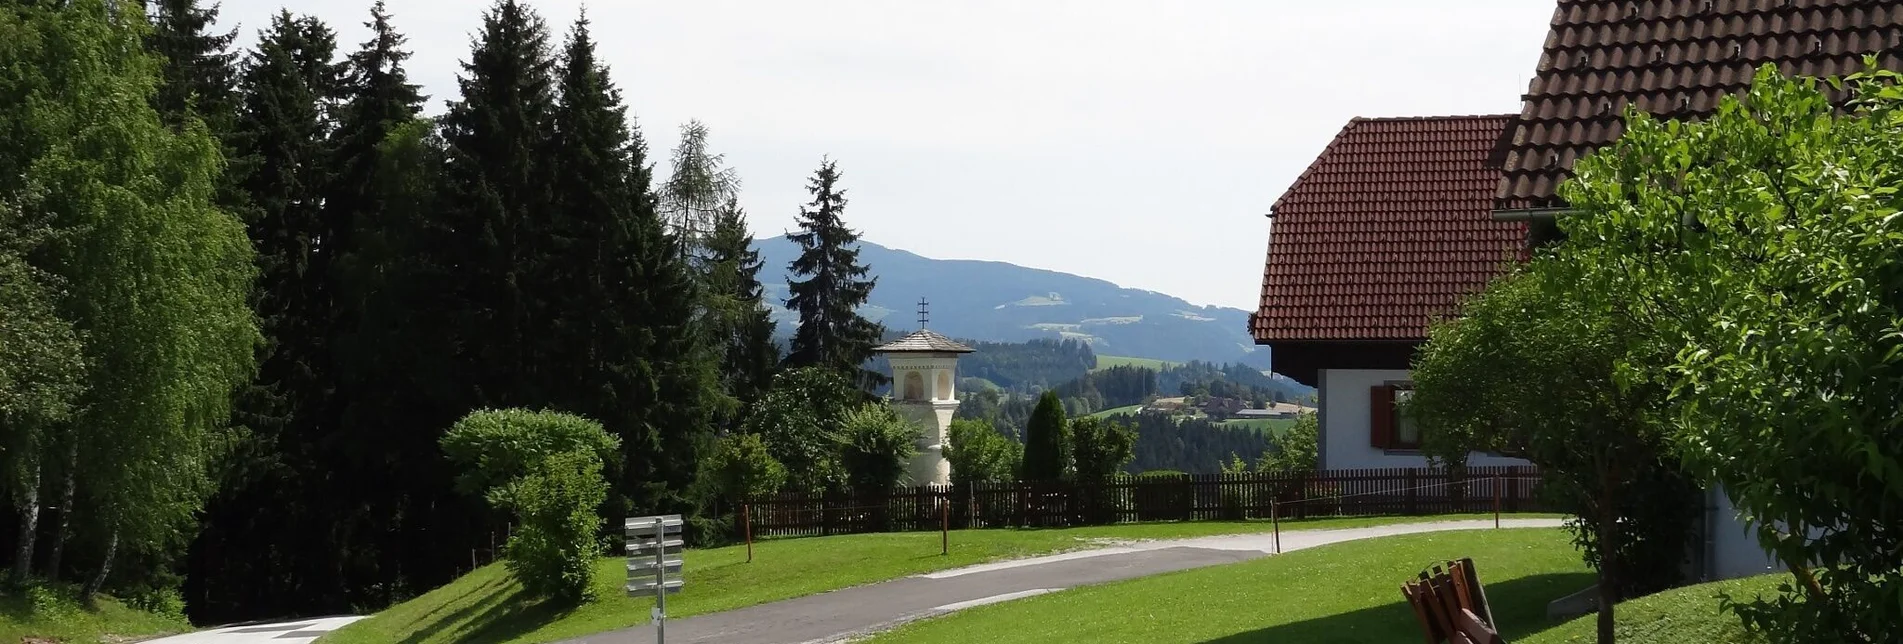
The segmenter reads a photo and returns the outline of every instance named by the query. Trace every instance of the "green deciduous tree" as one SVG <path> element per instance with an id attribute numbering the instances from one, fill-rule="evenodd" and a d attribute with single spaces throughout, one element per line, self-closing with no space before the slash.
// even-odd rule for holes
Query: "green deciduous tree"
<path id="1" fill-rule="evenodd" d="M 0 199 L 0 492 L 20 514 L 10 582 L 24 585 L 31 571 L 41 510 L 40 490 L 55 427 L 71 418 L 73 402 L 79 397 L 83 367 L 81 346 L 71 324 L 55 309 L 62 292 L 53 276 L 30 265 L 27 256 L 43 249 L 49 232 L 42 223 L 28 220 L 16 200 Z"/>
<path id="2" fill-rule="evenodd" d="M 443 450 L 464 468 L 457 485 L 466 492 L 481 495 L 494 507 L 511 511 L 517 523 L 506 545 L 507 566 L 529 593 L 570 605 L 588 597 L 598 548 L 596 536 L 602 525 L 597 509 L 606 498 L 607 483 L 602 478 L 603 459 L 615 458 L 619 442 L 594 421 L 567 414 L 510 409 L 474 411 L 442 437 Z"/>
<path id="3" fill-rule="evenodd" d="M 0 122 L 9 145 L 0 154 L 0 194 L 12 199 L 25 185 L 42 189 L 31 214 L 55 231 L 58 240 L 35 263 L 64 286 L 55 306 L 81 339 L 85 388 L 71 420 L 56 427 L 51 440 L 63 454 L 60 529 L 52 548 L 61 549 L 70 527 L 101 561 L 89 585 L 94 591 L 104 584 L 119 553 L 166 558 L 181 544 L 209 489 L 210 437 L 229 418 L 231 392 L 251 375 L 259 334 L 246 301 L 255 271 L 242 223 L 212 204 L 222 155 L 202 124 L 190 123 L 180 132 L 165 126 L 152 104 L 158 81 L 159 62 L 143 52 L 146 22 L 114 15 L 115 8 L 99 0 L 69 3 L 13 5 L 0 11 L 0 38 L 10 70 L 0 77 Z"/>
<path id="4" fill-rule="evenodd" d="M 1257 471 L 1282 473 L 1309 471 L 1318 469 L 1318 453 L 1319 427 L 1317 415 L 1313 413 L 1298 414 L 1295 424 L 1270 438 L 1269 447 L 1256 464 Z"/>
<path id="5" fill-rule="evenodd" d="M 845 414 L 833 436 L 849 487 L 861 494 L 879 494 L 905 481 L 908 461 L 917 454 L 917 442 L 922 429 L 901 416 L 890 406 L 882 402 L 866 404 Z"/>
<path id="6" fill-rule="evenodd" d="M 945 455 L 951 466 L 951 483 L 961 486 L 979 482 L 996 482 L 1011 481 L 1016 477 L 1021 465 L 1023 446 L 1016 441 L 999 433 L 989 422 L 966 419 L 953 420 L 948 430 L 949 443 Z"/>
<path id="7" fill-rule="evenodd" d="M 762 437 L 771 455 L 787 467 L 790 488 L 803 492 L 824 492 L 845 484 L 844 473 L 829 438 L 841 425 L 846 413 L 861 403 L 861 397 L 850 384 L 833 372 L 821 369 L 787 369 L 775 377 L 773 386 L 756 411 L 746 420 L 745 431 Z"/>
<path id="8" fill-rule="evenodd" d="M 1596 308 L 1574 290 L 1581 286 L 1549 277 L 1558 267 L 1551 258 L 1541 258 L 1522 274 L 1501 279 L 1462 307 L 1457 319 L 1435 325 L 1413 366 L 1414 392 L 1408 407 L 1423 427 L 1427 451 L 1440 464 L 1459 469 L 1474 449 L 1524 456 L 1541 468 L 1545 491 L 1578 517 L 1569 523 L 1586 557 L 1599 573 L 1599 642 L 1612 641 L 1611 608 L 1618 600 L 1669 588 L 1679 582 L 1698 514 L 1697 492 L 1670 457 L 1662 414 L 1668 390 L 1659 378 L 1625 378 L 1623 371 L 1659 358 L 1645 349 L 1644 329 L 1633 325 L 1610 304 Z"/>
<path id="9" fill-rule="evenodd" d="M 219 5 L 201 6 L 198 0 L 158 0 L 150 4 L 152 28 L 146 39 L 147 50 L 160 58 L 161 82 L 154 96 L 154 104 L 164 121 L 173 128 L 181 130 L 192 117 L 202 121 L 221 146 L 227 165 L 218 182 L 217 204 L 230 211 L 242 211 L 247 203 L 238 184 L 249 165 L 236 157 L 233 138 L 238 115 L 238 54 L 230 49 L 238 30 L 217 33 L 212 31 L 218 21 Z"/>
<path id="10" fill-rule="evenodd" d="M 771 455 L 764 441 L 756 434 L 738 433 L 719 439 L 709 458 L 708 472 L 723 494 L 729 499 L 746 500 L 766 497 L 778 491 L 786 482 L 788 475 L 785 467 Z"/>
<path id="11" fill-rule="evenodd" d="M 1031 416 L 1026 429 L 1021 479 L 1035 481 L 1049 481 L 1068 480 L 1072 473 L 1073 457 L 1070 425 L 1067 421 L 1061 399 L 1054 391 L 1046 391 L 1041 396 Z"/>
<path id="12" fill-rule="evenodd" d="M 1096 484 L 1107 483 L 1121 473 L 1134 456 L 1135 434 L 1131 429 L 1120 423 L 1092 417 L 1083 417 L 1070 421 L 1071 447 L 1075 480 L 1081 483 Z"/>
<path id="13" fill-rule="evenodd" d="M 801 209 L 798 231 L 786 236 L 801 248 L 801 255 L 790 264 L 788 307 L 797 312 L 800 321 L 786 362 L 793 367 L 821 367 L 838 373 L 870 392 L 889 379 L 864 367 L 883 331 L 881 327 L 860 315 L 857 309 L 866 303 L 877 281 L 858 260 L 858 233 L 847 227 L 843 219 L 846 200 L 835 161 L 825 160 L 807 185 L 814 200 Z"/>
<path id="14" fill-rule="evenodd" d="M 1760 542 L 1791 568 L 1796 579 L 1780 597 L 1735 605 L 1748 623 L 1778 638 L 1811 641 L 1884 642 L 1902 638 L 1903 575 L 1896 554 L 1903 545 L 1903 432 L 1898 431 L 1903 358 L 1903 254 L 1903 218 L 1898 176 L 1903 173 L 1903 91 L 1894 72 L 1868 73 L 1846 85 L 1857 104 L 1841 115 L 1814 81 L 1785 79 L 1767 65 L 1746 97 L 1727 101 L 1703 124 L 1663 123 L 1635 114 L 1620 141 L 1578 164 L 1577 178 L 1561 192 L 1578 212 L 1559 221 L 1567 236 L 1562 279 L 1594 284 L 1585 294 L 1614 293 L 1670 354 L 1666 364 L 1675 379 L 1675 445 L 1695 474 L 1722 485 L 1757 530 Z"/>

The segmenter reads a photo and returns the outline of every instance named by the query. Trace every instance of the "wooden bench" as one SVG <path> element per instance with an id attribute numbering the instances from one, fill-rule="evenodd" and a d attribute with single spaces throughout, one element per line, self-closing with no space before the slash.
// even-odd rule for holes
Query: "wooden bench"
<path id="1" fill-rule="evenodd" d="M 1498 633 L 1482 587 L 1470 558 L 1435 566 L 1419 575 L 1418 580 L 1405 582 L 1401 590 L 1420 621 L 1427 644 L 1506 644 Z"/>

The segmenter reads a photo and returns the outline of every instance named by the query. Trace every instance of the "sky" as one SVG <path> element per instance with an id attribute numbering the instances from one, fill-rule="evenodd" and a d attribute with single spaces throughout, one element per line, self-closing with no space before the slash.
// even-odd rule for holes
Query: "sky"
<path id="1" fill-rule="evenodd" d="M 661 167 L 687 121 L 699 120 L 710 129 L 710 147 L 741 175 L 741 203 L 757 236 L 778 235 L 794 227 L 808 179 L 825 156 L 838 162 L 849 201 L 844 218 L 869 241 L 935 258 L 993 260 L 1072 273 L 1181 297 L 1195 304 L 1255 309 L 1269 235 L 1269 207 L 1351 117 L 1516 113 L 1536 66 L 1555 3 L 1548 0 L 975 0 L 945 1 L 596 0 L 585 8 L 600 50 Z M 475 0 L 386 0 L 397 28 L 409 38 L 409 72 L 431 97 L 431 114 L 456 97 L 456 80 L 487 5 Z M 240 30 L 239 46 L 249 47 L 280 7 L 321 18 L 339 33 L 340 50 L 348 51 L 367 38 L 368 0 L 223 0 L 221 26 Z M 583 10 L 580 0 L 531 0 L 559 41 Z"/>

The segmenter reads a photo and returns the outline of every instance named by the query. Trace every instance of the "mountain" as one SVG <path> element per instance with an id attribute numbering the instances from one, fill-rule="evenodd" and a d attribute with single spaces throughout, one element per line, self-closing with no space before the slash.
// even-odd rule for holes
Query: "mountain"
<path id="1" fill-rule="evenodd" d="M 1162 293 L 1120 287 L 1108 281 L 993 261 L 934 259 L 862 241 L 860 259 L 879 280 L 863 313 L 891 330 L 915 330 L 919 298 L 929 300 L 931 329 L 952 337 L 999 342 L 1021 342 L 1038 338 L 1067 338 L 1087 341 L 1097 354 L 1186 362 L 1242 363 L 1268 369 L 1269 349 L 1255 346 L 1247 332 L 1248 313 L 1240 309 L 1198 306 Z M 761 277 L 771 301 L 782 304 L 788 295 L 784 279 L 787 265 L 797 256 L 797 246 L 779 235 L 754 242 L 765 263 Z M 774 314 L 782 326 L 790 328 L 796 317 L 782 309 Z"/>

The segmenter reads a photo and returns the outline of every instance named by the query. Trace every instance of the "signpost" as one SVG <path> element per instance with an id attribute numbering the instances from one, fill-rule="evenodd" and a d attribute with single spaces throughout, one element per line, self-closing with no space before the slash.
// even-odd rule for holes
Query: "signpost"
<path id="1" fill-rule="evenodd" d="M 665 643 L 666 595 L 679 592 L 684 583 L 680 575 L 683 567 L 682 516 L 670 515 L 627 518 L 624 523 L 627 560 L 627 580 L 626 591 L 631 598 L 652 593 L 656 601 L 651 616 L 656 627 L 657 644 Z"/>

